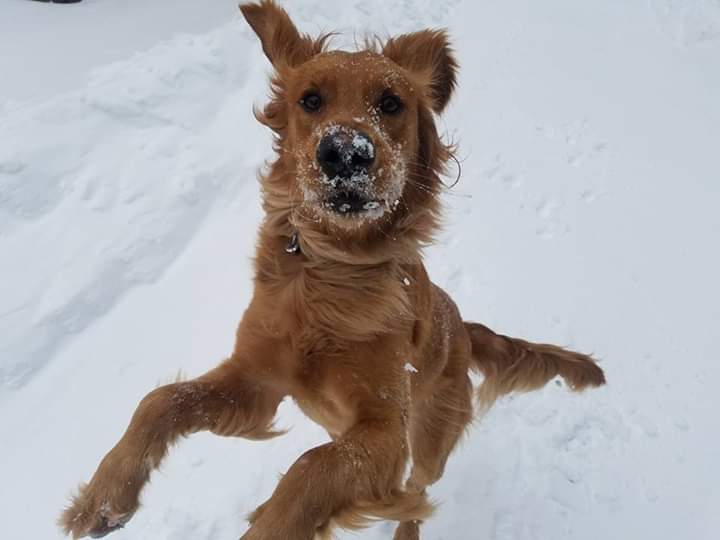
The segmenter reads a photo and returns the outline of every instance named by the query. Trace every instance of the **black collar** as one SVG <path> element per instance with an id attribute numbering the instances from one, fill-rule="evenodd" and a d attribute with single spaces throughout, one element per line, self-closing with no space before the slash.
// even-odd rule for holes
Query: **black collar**
<path id="1" fill-rule="evenodd" d="M 289 254 L 298 255 L 301 253 L 299 242 L 298 232 L 294 232 L 285 248 L 285 252 Z"/>

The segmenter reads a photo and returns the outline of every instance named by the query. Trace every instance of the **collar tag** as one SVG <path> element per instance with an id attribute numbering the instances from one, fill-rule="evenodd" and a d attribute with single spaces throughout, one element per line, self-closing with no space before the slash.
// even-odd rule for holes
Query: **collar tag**
<path id="1" fill-rule="evenodd" d="M 291 254 L 300 254 L 300 247 L 298 238 L 298 234 L 299 233 L 295 232 L 290 239 L 285 249 L 286 253 Z"/>

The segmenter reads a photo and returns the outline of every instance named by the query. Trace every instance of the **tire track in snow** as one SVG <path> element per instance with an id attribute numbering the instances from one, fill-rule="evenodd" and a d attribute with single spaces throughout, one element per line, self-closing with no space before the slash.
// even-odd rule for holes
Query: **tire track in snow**
<path id="1" fill-rule="evenodd" d="M 0 112 L 0 252 L 11 255 L 0 258 L 0 313 L 0 388 L 18 387 L 53 357 L 69 337 L 82 331 L 110 309 L 130 287 L 155 281 L 180 253 L 218 200 L 231 198 L 239 181 L 254 181 L 258 158 L 238 148 L 246 129 L 246 117 L 255 89 L 246 86 L 247 59 L 235 52 L 247 48 L 250 36 L 233 23 L 203 37 L 180 37 L 127 61 L 96 71 L 87 89 Z"/>

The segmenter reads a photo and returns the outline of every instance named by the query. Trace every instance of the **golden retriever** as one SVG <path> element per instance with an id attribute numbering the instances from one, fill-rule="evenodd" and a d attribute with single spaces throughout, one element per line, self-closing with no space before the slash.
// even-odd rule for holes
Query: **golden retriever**
<path id="1" fill-rule="evenodd" d="M 359 528 L 370 519 L 397 520 L 396 540 L 418 540 L 420 523 L 432 512 L 425 490 L 442 476 L 447 459 L 474 415 L 470 369 L 485 375 L 478 393 L 479 405 L 487 407 L 501 394 L 538 388 L 560 374 L 574 391 L 605 383 L 603 372 L 590 357 L 549 345 L 541 345 L 499 335 L 479 324 L 464 322 L 454 302 L 426 275 L 421 252 L 437 231 L 441 177 L 452 150 L 437 134 L 435 119 L 447 106 L 456 84 L 457 64 L 444 31 L 427 30 L 398 36 L 382 44 L 372 40 L 359 52 L 327 51 L 327 36 L 315 38 L 299 33 L 286 12 L 270 0 L 240 6 L 274 68 L 271 101 L 255 116 L 275 133 L 276 158 L 261 181 L 265 217 L 260 229 L 255 260 L 254 294 L 238 328 L 235 348 L 229 358 L 200 378 L 159 387 L 142 399 L 123 437 L 103 459 L 90 482 L 82 487 L 59 521 L 74 538 L 102 536 L 126 524 L 138 507 L 141 490 L 177 438 L 204 430 L 220 435 L 262 439 L 281 434 L 272 427 L 278 404 L 289 395 L 307 416 L 325 428 L 333 441 L 307 451 L 288 469 L 269 500 L 254 511 L 243 540 L 308 540 L 328 537 L 334 527 Z"/>

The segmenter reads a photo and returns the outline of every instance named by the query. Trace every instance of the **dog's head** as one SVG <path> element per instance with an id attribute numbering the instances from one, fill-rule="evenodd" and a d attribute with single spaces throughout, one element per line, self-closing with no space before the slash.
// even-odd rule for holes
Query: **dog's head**
<path id="1" fill-rule="evenodd" d="M 427 241 L 435 227 L 441 173 L 451 150 L 439 140 L 432 115 L 444 111 L 455 86 L 457 65 L 444 32 L 426 30 L 393 38 L 382 44 L 369 42 L 364 51 L 326 51 L 327 35 L 314 39 L 298 32 L 287 13 L 270 0 L 241 5 L 242 13 L 259 37 L 264 51 L 275 69 L 271 100 L 264 110 L 256 113 L 259 120 L 276 132 L 279 158 L 269 175 L 263 178 L 266 208 L 270 212 L 284 211 L 292 226 L 317 238 L 323 234 L 337 240 L 363 241 L 377 244 L 381 238 L 407 236 L 415 243 Z"/>

